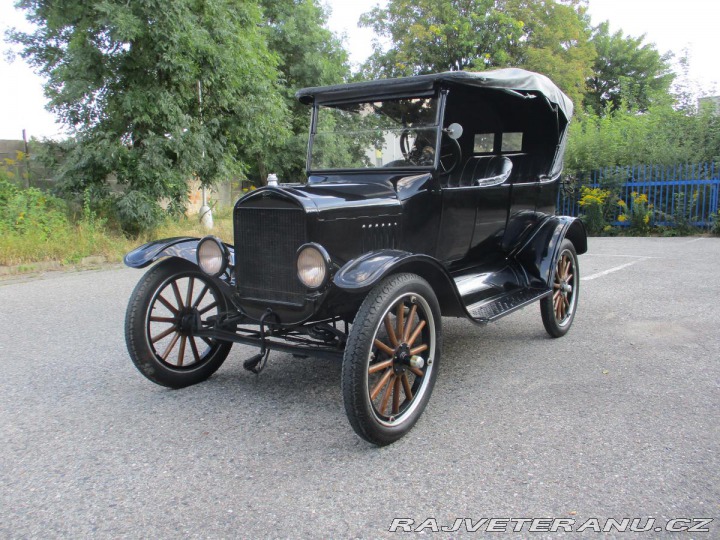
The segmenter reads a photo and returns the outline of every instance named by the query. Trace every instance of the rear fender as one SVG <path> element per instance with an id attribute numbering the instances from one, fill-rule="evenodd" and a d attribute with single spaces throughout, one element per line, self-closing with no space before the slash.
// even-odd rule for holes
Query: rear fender
<path id="1" fill-rule="evenodd" d="M 530 285 L 535 287 L 550 286 L 552 278 L 552 273 L 556 263 L 562 241 L 566 238 L 572 242 L 578 255 L 587 252 L 587 234 L 583 222 L 576 218 L 565 216 L 550 216 L 537 226 L 536 230 L 522 247 L 518 249 L 514 256 L 528 274 Z"/>
<path id="2" fill-rule="evenodd" d="M 435 259 L 427 255 L 415 254 L 398 250 L 381 250 L 370 252 L 348 262 L 334 275 L 333 282 L 337 287 L 349 293 L 360 294 L 365 294 L 386 277 L 392 274 L 407 272 L 414 273 L 425 279 L 432 287 L 437 297 L 443 315 L 461 317 L 467 316 L 455 283 L 444 267 Z"/>

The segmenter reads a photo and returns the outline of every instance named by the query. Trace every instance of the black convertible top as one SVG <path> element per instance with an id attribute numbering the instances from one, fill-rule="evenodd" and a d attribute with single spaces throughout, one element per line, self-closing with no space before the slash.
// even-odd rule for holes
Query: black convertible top
<path id="1" fill-rule="evenodd" d="M 321 103 L 326 102 L 349 100 L 358 98 L 431 92 L 439 85 L 445 84 L 501 90 L 513 93 L 540 93 L 559 108 L 568 121 L 573 113 L 573 103 L 547 76 L 517 68 L 509 68 L 479 72 L 454 71 L 410 77 L 396 78 L 301 89 L 295 96 L 303 103 L 309 104 L 316 100 Z"/>

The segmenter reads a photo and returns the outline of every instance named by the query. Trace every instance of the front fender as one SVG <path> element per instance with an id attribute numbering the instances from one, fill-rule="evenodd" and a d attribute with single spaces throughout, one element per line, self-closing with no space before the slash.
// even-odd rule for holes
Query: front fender
<path id="1" fill-rule="evenodd" d="M 150 242 L 136 248 L 124 256 L 124 263 L 128 266 L 134 268 L 143 268 L 165 257 L 176 257 L 185 259 L 197 265 L 196 252 L 198 242 L 202 239 L 191 237 L 175 237 Z M 230 266 L 234 265 L 234 250 L 231 245 L 225 244 L 225 246 L 228 251 L 230 259 Z"/>
<path id="2" fill-rule="evenodd" d="M 147 243 L 136 248 L 124 256 L 124 263 L 128 266 L 134 268 L 143 268 L 164 257 L 178 257 L 196 263 L 196 253 L 197 245 L 200 239 L 191 237 L 176 237 L 172 238 L 158 240 Z"/>
<path id="3" fill-rule="evenodd" d="M 553 271 L 562 241 L 567 238 L 572 242 L 578 255 L 587 252 L 587 235 L 584 225 L 580 219 L 567 216 L 549 216 L 538 225 L 536 230 L 522 247 L 520 247 L 515 255 L 516 260 L 520 262 L 528 274 L 530 285 L 535 287 L 550 286 Z"/>
<path id="4" fill-rule="evenodd" d="M 434 290 L 440 305 L 443 315 L 452 316 L 467 316 L 458 291 L 454 281 L 442 264 L 432 257 L 420 254 L 414 254 L 399 250 L 380 250 L 370 252 L 348 262 L 334 275 L 333 282 L 335 286 L 350 293 L 366 293 L 388 275 L 404 272 L 410 272 L 418 275 L 426 280 Z"/>

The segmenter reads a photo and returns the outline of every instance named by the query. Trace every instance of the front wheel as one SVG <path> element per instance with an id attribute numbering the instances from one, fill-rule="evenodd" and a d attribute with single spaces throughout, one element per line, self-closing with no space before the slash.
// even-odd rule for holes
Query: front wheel
<path id="1" fill-rule="evenodd" d="M 211 376 L 225 360 L 231 348 L 230 343 L 193 335 L 192 330 L 197 324 L 228 309 L 225 298 L 215 284 L 193 264 L 181 259 L 166 259 L 150 269 L 141 279 L 132 294 L 127 308 L 125 326 L 126 344 L 133 363 L 144 376 L 157 384 L 173 388 L 180 388 L 201 382 Z"/>
<path id="2" fill-rule="evenodd" d="M 563 336 L 568 332 L 572 324 L 575 314 L 579 297 L 579 288 L 580 280 L 578 260 L 574 245 L 566 238 L 561 245 L 559 257 L 553 272 L 552 295 L 544 298 L 540 302 L 542 320 L 545 328 L 549 335 L 556 338 Z"/>
<path id="3" fill-rule="evenodd" d="M 387 445 L 403 437 L 418 420 L 429 400 L 437 375 L 441 353 L 441 319 L 439 306 L 432 288 L 425 280 L 414 274 L 400 274 L 386 278 L 369 293 L 356 315 L 346 346 L 342 370 L 342 386 L 345 409 L 351 425 L 361 438 L 378 445 Z"/>

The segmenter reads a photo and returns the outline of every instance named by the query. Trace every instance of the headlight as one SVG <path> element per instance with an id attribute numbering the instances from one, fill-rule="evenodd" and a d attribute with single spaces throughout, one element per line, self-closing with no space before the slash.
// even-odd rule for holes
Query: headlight
<path id="1" fill-rule="evenodd" d="M 227 266 L 228 260 L 227 253 L 223 244 L 216 236 L 206 236 L 198 243 L 197 252 L 197 258 L 198 264 L 202 271 L 212 276 L 218 276 L 224 272 Z"/>
<path id="2" fill-rule="evenodd" d="M 308 289 L 317 289 L 323 286 L 328 276 L 328 271 L 329 257 L 326 251 L 320 246 L 316 244 L 308 244 L 303 246 L 298 250 L 297 263 L 298 278 Z"/>

